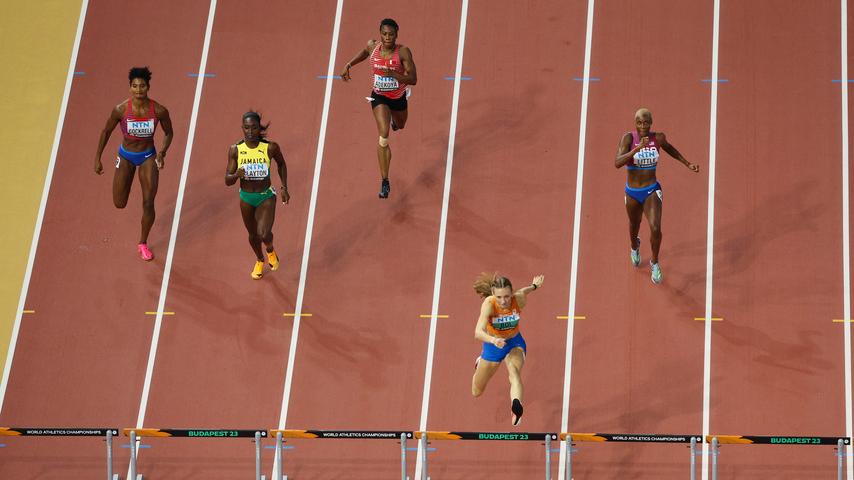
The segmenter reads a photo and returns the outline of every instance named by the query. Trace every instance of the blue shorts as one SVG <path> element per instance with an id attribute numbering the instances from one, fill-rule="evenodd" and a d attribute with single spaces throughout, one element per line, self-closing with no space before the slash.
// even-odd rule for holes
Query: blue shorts
<path id="1" fill-rule="evenodd" d="M 490 343 L 484 342 L 481 357 L 484 360 L 494 362 L 501 362 L 509 354 L 511 350 L 517 347 L 522 347 L 523 352 L 527 353 L 525 341 L 520 331 L 515 336 L 505 340 L 505 344 L 504 348 L 498 348 L 494 345 Z"/>
<path id="2" fill-rule="evenodd" d="M 654 193 L 656 193 L 661 201 L 662 197 L 662 188 L 659 182 L 656 181 L 655 183 L 642 188 L 634 188 L 630 187 L 626 183 L 625 192 L 626 195 L 634 199 L 642 205 L 643 205 L 647 198 Z"/>
<path id="3" fill-rule="evenodd" d="M 143 152 L 131 152 L 124 149 L 123 145 L 120 145 L 119 148 L 118 156 L 127 160 L 136 166 L 141 166 L 146 160 L 155 156 L 156 154 L 155 148 L 153 147 Z M 119 163 L 117 158 L 116 169 Z"/>

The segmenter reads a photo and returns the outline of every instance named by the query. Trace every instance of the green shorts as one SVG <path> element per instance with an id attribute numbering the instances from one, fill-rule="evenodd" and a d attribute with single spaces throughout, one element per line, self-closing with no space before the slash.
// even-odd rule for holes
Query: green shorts
<path id="1" fill-rule="evenodd" d="M 275 197 L 276 193 L 272 187 L 269 187 L 268 189 L 262 192 L 247 192 L 240 189 L 239 195 L 241 200 L 245 202 L 254 207 L 258 207 L 262 203 L 269 198 Z"/>

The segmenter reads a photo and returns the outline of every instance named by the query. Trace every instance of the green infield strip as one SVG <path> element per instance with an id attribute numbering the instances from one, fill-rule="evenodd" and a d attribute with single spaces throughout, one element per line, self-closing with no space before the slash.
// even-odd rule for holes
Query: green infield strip
<path id="1" fill-rule="evenodd" d="M 14 180 L 5 182 L 0 192 L 0 217 L 4 226 L 0 230 L 0 289 L 0 369 L 5 367 L 10 336 L 12 331 L 48 166 L 81 8 L 81 0 L 37 0 L 33 1 L 0 1 L 0 65 L 4 66 L 4 73 L 0 77 L 0 90 L 4 99 L 0 104 L 0 145 L 26 145 L 26 156 L 18 159 L 26 164 L 26 175 L 14 175 Z M 8 167 L 10 159 L 4 162 Z"/>

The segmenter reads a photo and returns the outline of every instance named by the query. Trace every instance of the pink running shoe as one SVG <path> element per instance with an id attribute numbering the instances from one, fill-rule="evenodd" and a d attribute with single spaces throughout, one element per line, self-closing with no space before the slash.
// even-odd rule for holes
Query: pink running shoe
<path id="1" fill-rule="evenodd" d="M 146 243 L 140 243 L 137 248 L 141 258 L 145 261 L 149 261 L 153 260 L 154 256 L 152 252 L 148 248 Z"/>

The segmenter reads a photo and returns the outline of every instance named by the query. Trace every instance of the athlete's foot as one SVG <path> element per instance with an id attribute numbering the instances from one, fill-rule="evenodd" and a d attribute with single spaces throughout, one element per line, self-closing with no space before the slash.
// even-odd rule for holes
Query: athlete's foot
<path id="1" fill-rule="evenodd" d="M 278 270 L 280 262 L 277 255 L 275 251 L 269 251 L 271 252 L 267 252 L 268 259 L 268 263 L 271 270 L 271 271 L 275 271 Z"/>
<path id="2" fill-rule="evenodd" d="M 390 184 L 388 179 L 383 179 L 381 185 L 381 189 L 378 195 L 379 197 L 383 199 L 388 198 L 390 191 Z"/>
<path id="3" fill-rule="evenodd" d="M 521 420 L 523 413 L 523 407 L 519 399 L 513 399 L 511 407 L 512 415 L 512 424 L 515 426 L 519 424 Z"/>
<path id="4" fill-rule="evenodd" d="M 140 255 L 141 259 L 145 261 L 149 261 L 153 260 L 154 256 L 147 246 L 147 243 L 140 243 L 137 247 L 139 255 Z"/>
<path id="5" fill-rule="evenodd" d="M 252 278 L 257 280 L 262 278 L 263 274 L 264 262 L 262 261 L 256 261 L 252 272 L 251 275 Z"/>
<path id="6" fill-rule="evenodd" d="M 654 263 L 650 260 L 651 272 L 651 279 L 653 283 L 658 284 L 662 283 L 662 274 L 661 269 L 659 263 Z"/>
<path id="7" fill-rule="evenodd" d="M 636 249 L 631 249 L 630 254 L 631 261 L 632 265 L 636 267 L 640 265 L 641 261 L 641 257 L 639 249 L 640 247 L 640 238 L 637 238 L 637 245 Z"/>

